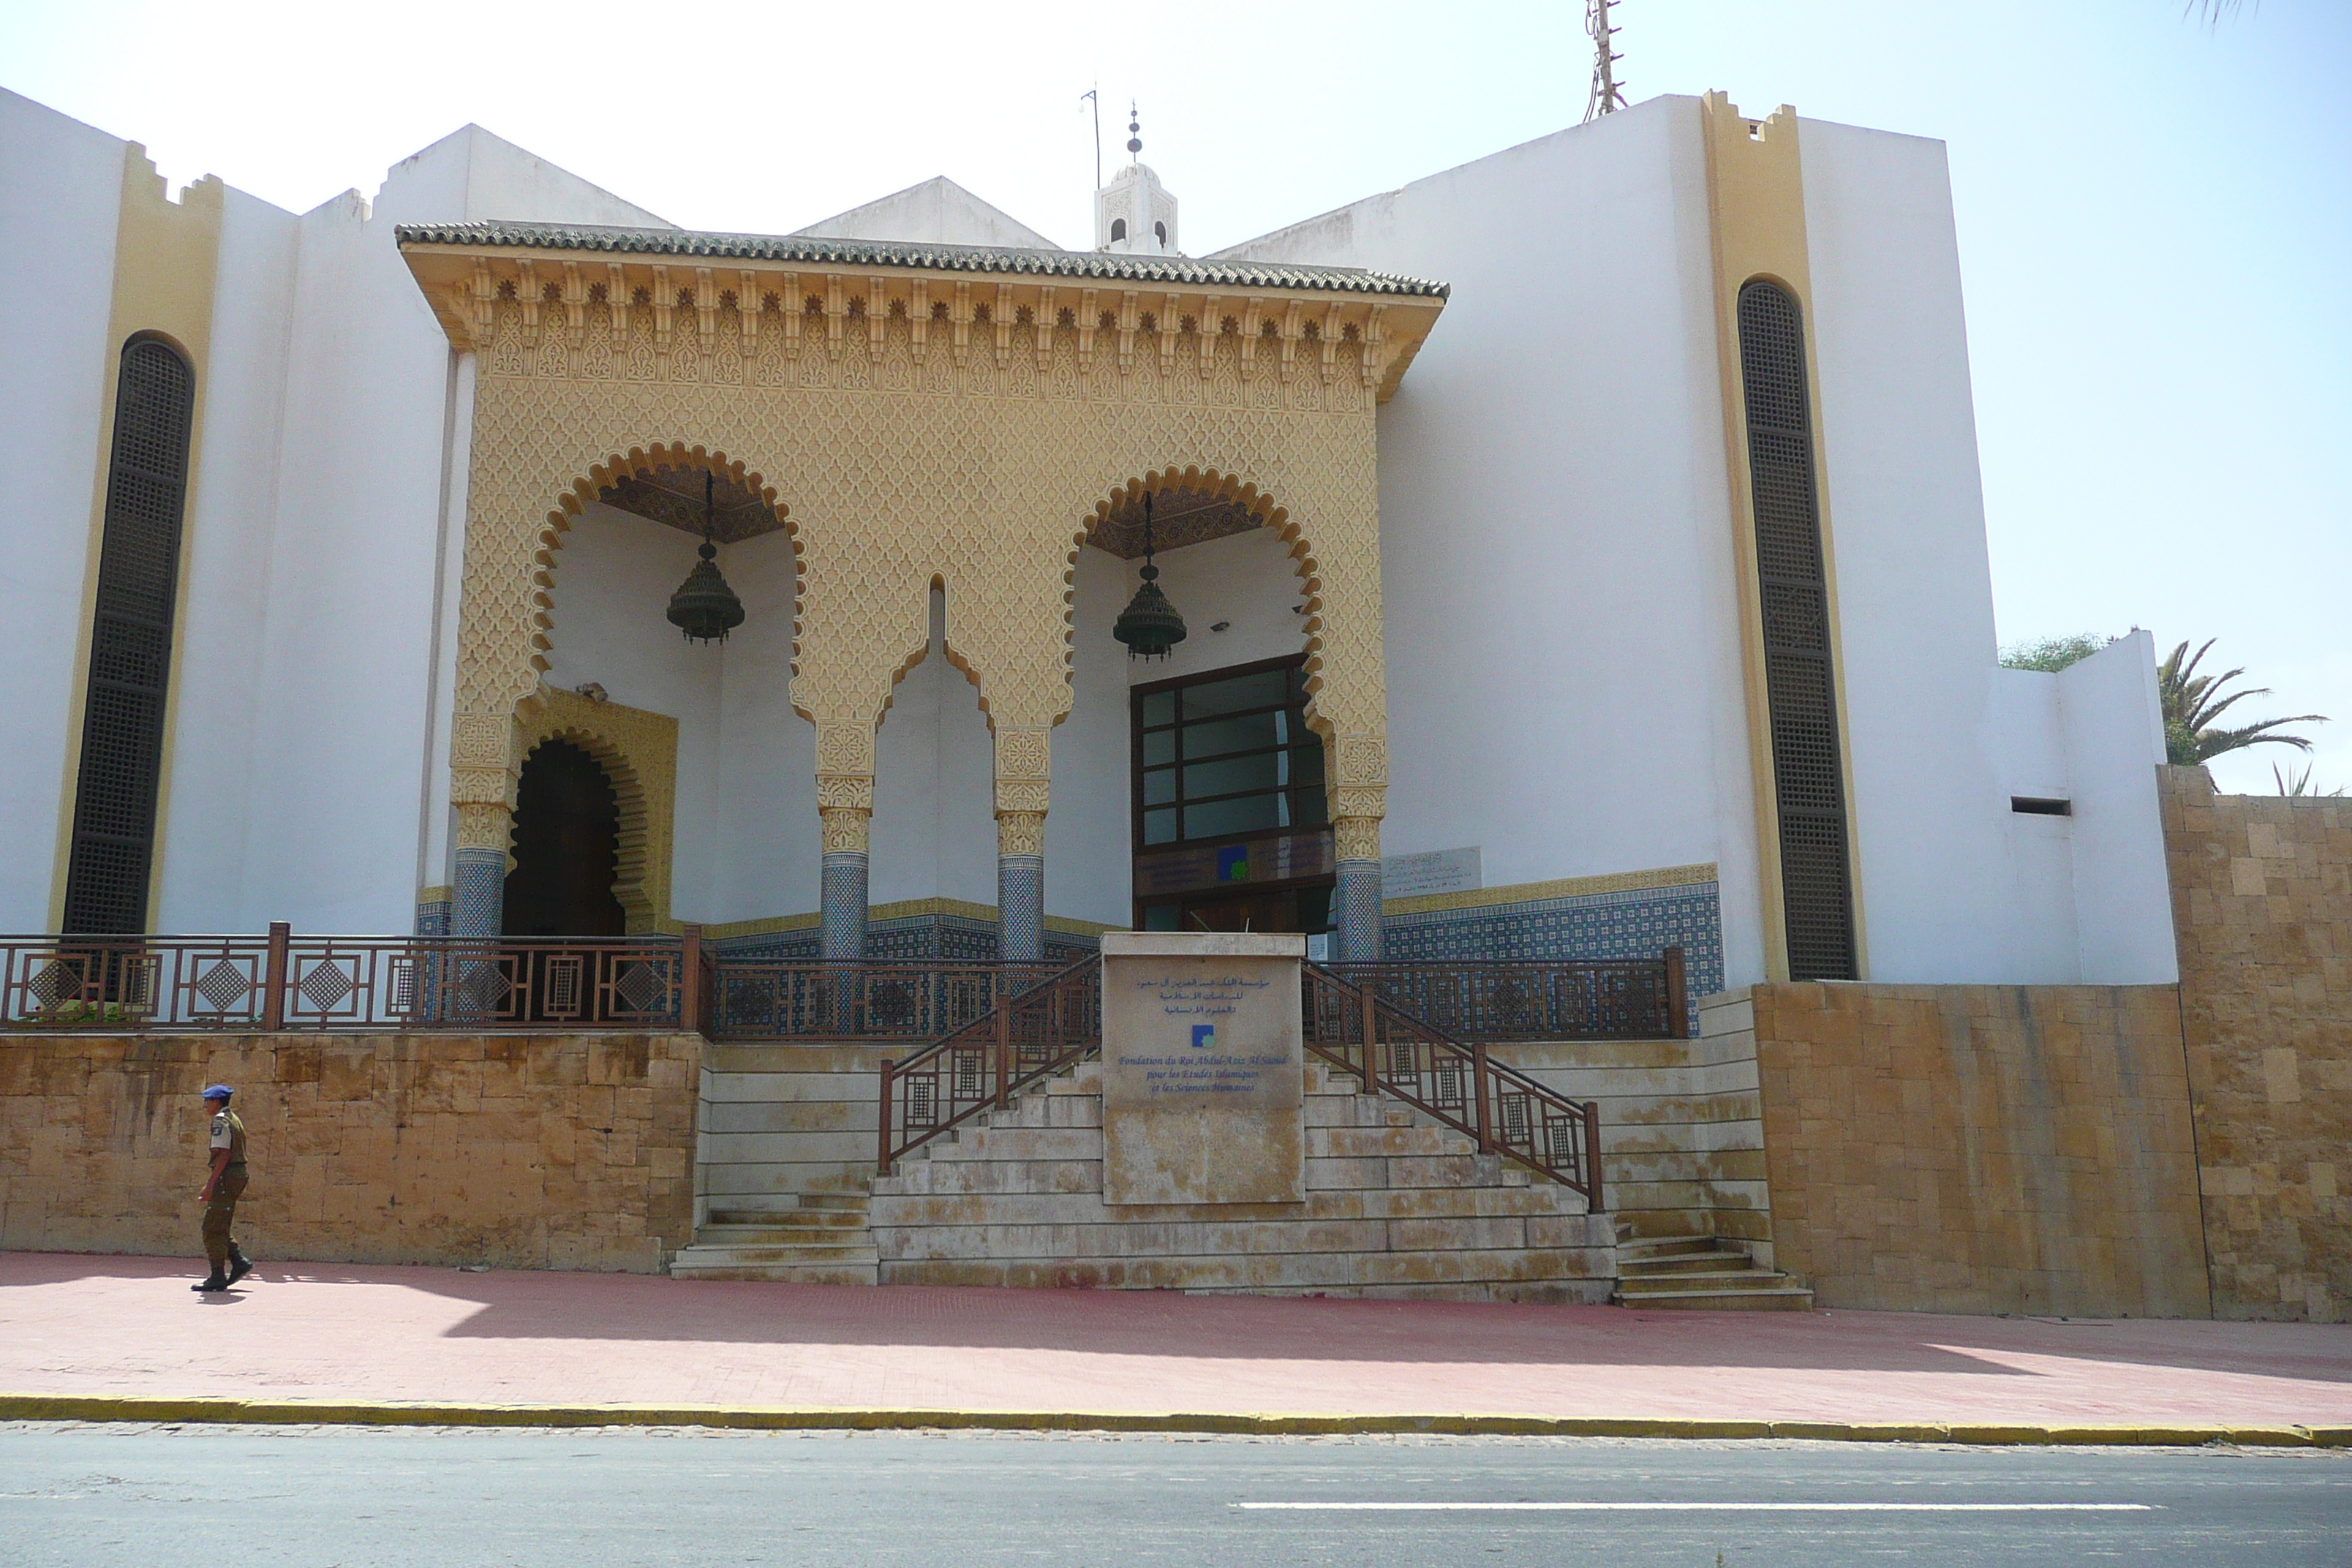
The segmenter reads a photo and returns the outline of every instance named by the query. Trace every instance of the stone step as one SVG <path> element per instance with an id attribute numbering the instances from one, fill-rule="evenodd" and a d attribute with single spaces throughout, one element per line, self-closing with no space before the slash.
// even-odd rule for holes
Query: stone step
<path id="1" fill-rule="evenodd" d="M 794 1244 L 783 1245 L 743 1244 L 706 1244 L 699 1241 L 679 1251 L 672 1268 L 675 1274 L 681 1265 L 690 1269 L 712 1267 L 736 1267 L 752 1265 L 873 1265 L 879 1258 L 872 1242 L 839 1245 Z"/>
<path id="2" fill-rule="evenodd" d="M 1702 1256 L 1716 1252 L 1723 1244 L 1723 1238 L 1713 1237 L 1678 1237 L 1628 1239 L 1623 1237 L 1622 1221 L 1618 1246 L 1621 1257 L 1634 1258 L 1656 1258 Z"/>
<path id="3" fill-rule="evenodd" d="M 1813 1293 L 1810 1289 L 1790 1285 L 1773 1288 L 1645 1293 L 1631 1297 L 1619 1293 L 1615 1299 L 1617 1305 L 1647 1309 L 1727 1310 L 1811 1310 Z"/>
<path id="4" fill-rule="evenodd" d="M 1689 1274 L 1726 1268 L 1752 1267 L 1752 1254 L 1745 1247 L 1653 1258 L 1628 1257 L 1622 1246 L 1619 1252 L 1621 1276 L 1627 1278 L 1679 1278 Z"/>
<path id="5" fill-rule="evenodd" d="M 872 1286 L 878 1283 L 878 1264 L 744 1263 L 689 1260 L 683 1252 L 670 1268 L 671 1277 L 681 1279 L 748 1281 L 838 1286 Z"/>
<path id="6" fill-rule="evenodd" d="M 698 1227 L 693 1245 L 741 1247 L 746 1245 L 835 1247 L 858 1244 L 869 1234 L 866 1225 L 835 1226 L 773 1225 L 739 1225 L 713 1224 Z"/>
<path id="7" fill-rule="evenodd" d="M 1780 1271 L 1735 1267 L 1657 1275 L 1629 1275 L 1620 1262 L 1619 1292 L 1627 1300 L 1661 1294 L 1676 1294 L 1687 1291 L 1778 1288 L 1788 1280 Z"/>
<path id="8" fill-rule="evenodd" d="M 868 1205 L 862 1200 L 856 1208 L 790 1207 L 772 1209 L 739 1206 L 732 1203 L 723 1207 L 715 1205 L 709 1211 L 709 1220 L 700 1229 L 706 1232 L 717 1227 L 758 1226 L 783 1226 L 794 1228 L 861 1228 L 867 1221 Z"/>

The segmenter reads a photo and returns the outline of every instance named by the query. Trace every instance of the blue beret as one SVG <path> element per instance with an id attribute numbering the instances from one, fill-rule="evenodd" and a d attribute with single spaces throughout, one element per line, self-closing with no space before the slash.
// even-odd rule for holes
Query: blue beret
<path id="1" fill-rule="evenodd" d="M 230 1099 L 234 1091 L 226 1085 L 216 1084 L 205 1089 L 202 1098 L 207 1100 Z"/>

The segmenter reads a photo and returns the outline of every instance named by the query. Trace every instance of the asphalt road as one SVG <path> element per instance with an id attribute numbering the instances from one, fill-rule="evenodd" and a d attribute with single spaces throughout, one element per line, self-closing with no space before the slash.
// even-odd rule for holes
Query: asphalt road
<path id="1" fill-rule="evenodd" d="M 2352 1451 L 1969 1448 L 1902 1446 L 1492 1438 L 1187 1438 L 1159 1436 L 745 1433 L 12 1425 L 0 1426 L 0 1563 L 28 1565 L 154 1563 L 473 1565 L 709 1564 L 1146 1565 L 1443 1564 L 1447 1568 L 1594 1563 L 1618 1568 L 1876 1563 L 2283 1565 L 2352 1563 Z"/>

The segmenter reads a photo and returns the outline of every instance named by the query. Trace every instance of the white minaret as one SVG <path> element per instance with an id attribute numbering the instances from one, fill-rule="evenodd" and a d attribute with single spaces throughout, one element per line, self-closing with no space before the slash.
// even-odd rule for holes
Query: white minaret
<path id="1" fill-rule="evenodd" d="M 1131 103 L 1128 149 L 1131 162 L 1096 194 L 1096 249 L 1118 254 L 1173 256 L 1178 254 L 1177 200 L 1166 191 L 1152 170 L 1140 163 L 1139 118 Z"/>

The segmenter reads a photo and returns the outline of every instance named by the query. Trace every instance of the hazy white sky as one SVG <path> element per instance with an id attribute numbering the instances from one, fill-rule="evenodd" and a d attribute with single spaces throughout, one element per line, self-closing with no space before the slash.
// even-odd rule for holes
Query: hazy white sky
<path id="1" fill-rule="evenodd" d="M 2246 667 L 2276 695 L 2240 704 L 2246 714 L 2318 711 L 2316 781 L 2352 785 L 2352 2 L 2254 0 L 2217 27 L 2182 17 L 2180 0 L 2057 0 L 2036 6 L 1885 0 L 1624 0 L 1622 73 L 1632 99 L 1721 87 L 1750 111 L 1791 101 L 1803 114 L 1939 138 L 1950 145 L 2000 637 L 2150 627 L 2160 645 L 2219 637 L 2213 658 Z M 401 5 L 5 0 L 0 6 L 0 83 L 148 147 L 175 182 L 207 173 L 295 210 L 378 184 L 386 166 L 470 120 L 685 226 L 783 232 L 941 172 L 1066 244 L 1087 240 L 1095 148 L 1077 95 L 1101 84 L 1106 161 L 1117 156 L 1129 98 L 1142 100 L 1147 157 L 1183 202 L 1186 248 L 1201 253 L 1555 130 L 1581 117 L 1591 61 L 1579 4 L 1186 4 L 826 6 L 713 0 L 680 9 L 588 0 L 540 8 L 415 0 Z M 2215 765 L 2222 787 L 2267 791 L 2287 748 L 2262 747 Z"/>

